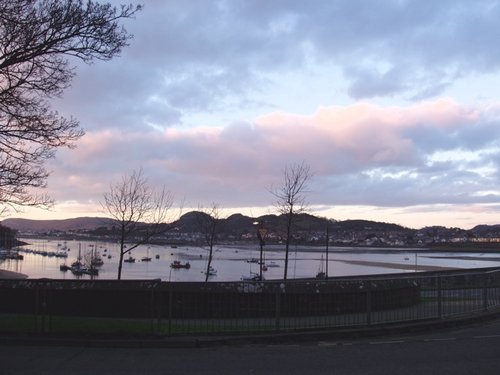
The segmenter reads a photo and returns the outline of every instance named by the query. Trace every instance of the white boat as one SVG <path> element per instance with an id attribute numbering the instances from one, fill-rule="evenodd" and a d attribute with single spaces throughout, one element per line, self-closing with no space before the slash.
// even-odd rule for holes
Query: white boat
<path id="1" fill-rule="evenodd" d="M 254 272 L 250 272 L 250 275 L 245 275 L 240 278 L 241 281 L 261 281 L 265 278 L 262 277 L 262 279 L 259 274 Z"/>
<path id="2" fill-rule="evenodd" d="M 217 275 L 217 270 L 215 269 L 211 266 L 210 266 L 207 273 L 207 271 L 205 271 L 205 274 L 208 274 L 208 276 L 213 276 Z"/>

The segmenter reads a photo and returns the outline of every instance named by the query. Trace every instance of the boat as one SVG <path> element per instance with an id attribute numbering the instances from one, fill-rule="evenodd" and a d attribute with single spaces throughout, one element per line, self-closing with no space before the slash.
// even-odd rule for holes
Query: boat
<path id="1" fill-rule="evenodd" d="M 82 273 L 94 276 L 97 276 L 98 274 L 98 269 L 93 267 L 83 267 L 81 270 Z"/>
<path id="2" fill-rule="evenodd" d="M 21 254 L 17 253 L 8 253 L 5 258 L 7 259 L 14 260 L 23 260 L 24 258 L 25 257 Z"/>
<path id="3" fill-rule="evenodd" d="M 98 274 L 98 269 L 93 267 L 75 266 L 77 267 L 71 267 L 70 269 L 73 274 L 77 276 L 81 276 L 81 275 L 85 274 L 93 276 L 97 276 Z"/>
<path id="4" fill-rule="evenodd" d="M 131 256 L 127 257 L 129 258 L 123 260 L 123 262 L 131 263 L 135 263 L 135 258 L 134 258 Z"/>
<path id="5" fill-rule="evenodd" d="M 322 254 L 321 259 L 319 269 L 316 275 L 316 279 L 326 279 L 326 273 L 323 268 L 324 264 L 323 256 Z"/>
<path id="6" fill-rule="evenodd" d="M 60 267 L 60 271 L 67 272 L 65 271 L 71 270 L 71 266 L 69 266 L 65 264 L 61 264 Z"/>
<path id="7" fill-rule="evenodd" d="M 80 276 L 84 274 L 83 273 L 82 269 L 78 268 L 71 268 L 71 272 L 76 276 Z"/>
<path id="8" fill-rule="evenodd" d="M 153 259 L 149 256 L 149 246 L 147 249 L 147 255 L 141 258 L 141 261 L 144 262 L 149 262 Z"/>
<path id="9" fill-rule="evenodd" d="M 278 265 L 275 261 L 271 261 L 271 262 L 265 264 L 267 268 L 276 268 L 280 267 L 279 264 Z"/>
<path id="10" fill-rule="evenodd" d="M 322 271 L 320 273 L 319 271 L 316 275 L 316 279 L 326 279 L 326 273 Z"/>
<path id="11" fill-rule="evenodd" d="M 99 267 L 103 265 L 105 263 L 99 254 L 96 254 L 96 255 L 92 257 L 91 262 L 91 266 L 95 267 Z"/>
<path id="12" fill-rule="evenodd" d="M 215 276 L 217 275 L 217 271 L 218 270 L 214 269 L 211 265 L 208 270 L 208 273 L 206 270 L 205 273 L 209 276 Z"/>
<path id="13" fill-rule="evenodd" d="M 185 269 L 189 269 L 191 266 L 189 262 L 183 263 L 180 262 L 180 261 L 174 260 L 170 265 L 171 268 L 175 269 L 179 269 L 183 268 Z"/>
<path id="14" fill-rule="evenodd" d="M 241 277 L 240 280 L 243 281 L 262 281 L 264 278 L 259 275 L 259 274 L 254 272 L 250 272 L 250 275 L 246 275 Z"/>
<path id="15" fill-rule="evenodd" d="M 74 275 L 79 276 L 83 275 L 83 270 L 84 268 L 80 262 L 74 262 L 70 268 L 71 271 Z"/>
<path id="16" fill-rule="evenodd" d="M 81 244 L 79 244 L 79 250 L 78 255 L 76 261 L 75 261 L 72 263 L 70 268 L 72 271 L 73 273 L 73 269 L 78 269 L 82 268 L 83 264 L 82 263 L 81 246 Z"/>

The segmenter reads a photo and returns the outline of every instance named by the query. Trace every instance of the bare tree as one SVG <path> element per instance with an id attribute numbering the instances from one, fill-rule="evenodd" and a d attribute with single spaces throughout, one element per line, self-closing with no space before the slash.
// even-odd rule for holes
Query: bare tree
<path id="1" fill-rule="evenodd" d="M 205 282 L 207 282 L 210 275 L 214 272 L 212 268 L 213 248 L 217 240 L 217 235 L 220 229 L 221 213 L 221 209 L 218 203 L 213 203 L 210 207 L 206 208 L 200 207 L 196 213 L 196 216 L 199 228 L 203 236 L 204 241 L 204 245 L 208 246 L 209 251 L 209 255 L 207 265 L 205 272 Z"/>
<path id="2" fill-rule="evenodd" d="M 303 162 L 299 164 L 288 165 L 283 172 L 283 182 L 278 186 L 270 189 L 276 199 L 275 204 L 277 210 L 285 219 L 285 255 L 284 280 L 287 280 L 288 272 L 289 249 L 294 223 L 295 216 L 306 210 L 306 203 L 307 183 L 312 178 L 312 174 L 308 165 Z"/>
<path id="3" fill-rule="evenodd" d="M 119 230 L 120 255 L 118 273 L 118 279 L 121 279 L 122 267 L 124 255 L 141 245 L 149 243 L 153 237 L 166 232 L 169 229 L 167 223 L 169 212 L 173 204 L 173 199 L 172 194 L 163 187 L 160 191 L 153 190 L 149 185 L 141 170 L 138 171 L 134 171 L 129 175 L 122 177 L 121 181 L 110 186 L 110 191 L 104 194 L 104 200 L 103 207 L 111 217 L 118 222 Z"/>
<path id="4" fill-rule="evenodd" d="M 124 19 L 131 18 L 142 7 L 129 5 L 116 8 L 107 3 L 101 4 L 92 1 L 72 0 L 0 0 L 0 202 L 4 210 L 8 207 L 34 206 L 47 207 L 53 203 L 49 196 L 35 193 L 37 189 L 45 187 L 49 172 L 43 167 L 46 161 L 54 156 L 56 149 L 63 147 L 74 147 L 74 142 L 84 134 L 76 119 L 60 117 L 57 112 L 50 109 L 50 99 L 60 96 L 69 85 L 75 73 L 74 66 L 69 65 L 71 57 L 89 63 L 95 60 L 108 60 L 118 55 L 131 37 L 119 23 Z"/>

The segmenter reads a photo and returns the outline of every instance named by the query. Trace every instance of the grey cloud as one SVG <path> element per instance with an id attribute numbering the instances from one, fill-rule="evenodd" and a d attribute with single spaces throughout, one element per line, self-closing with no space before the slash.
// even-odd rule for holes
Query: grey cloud
<path id="1" fill-rule="evenodd" d="M 363 68 L 348 67 L 345 72 L 348 77 L 352 77 L 352 81 L 348 91 L 350 96 L 357 99 L 370 98 L 376 96 L 389 96 L 400 91 L 405 89 L 399 78 L 401 75 L 398 69 L 392 69 L 387 72 L 381 73 L 372 68 L 361 69 Z"/>
<path id="2" fill-rule="evenodd" d="M 500 61 L 498 49 L 493 48 L 500 34 L 497 24 L 500 14 L 498 3 L 482 1 L 344 1 L 179 1 L 150 1 L 135 19 L 127 22 L 126 26 L 135 36 L 120 58 L 113 61 L 77 69 L 79 76 L 58 106 L 62 112 L 74 115 L 91 128 L 110 123 L 127 128 L 145 127 L 149 121 L 166 127 L 182 123 L 188 114 L 223 113 L 228 107 L 244 109 L 249 102 L 258 102 L 268 89 L 278 83 L 265 77 L 282 72 L 299 74 L 305 69 L 321 68 L 325 75 L 333 74 L 331 67 L 340 68 L 349 83 L 346 93 L 354 98 L 389 97 L 404 93 L 407 99 L 419 100 L 440 94 L 458 76 L 498 70 Z M 160 98 L 154 109 L 150 104 L 150 97 Z M 387 71 L 378 70 L 378 63 L 390 67 Z"/>
<path id="3" fill-rule="evenodd" d="M 303 85 L 309 84 L 303 73 L 320 76 L 341 92 L 340 99 L 330 93 L 315 99 L 318 107 L 337 105 L 346 94 L 355 99 L 380 98 L 408 101 L 418 101 L 446 93 L 455 80 L 499 70 L 500 53 L 495 47 L 500 32 L 497 24 L 500 14 L 499 1 L 395 1 L 345 1 L 261 0 L 191 1 L 147 1 L 146 8 L 125 26 L 136 35 L 119 59 L 90 66 L 79 66 L 74 84 L 55 105 L 63 114 L 76 116 L 88 132 L 90 141 L 82 140 L 77 150 L 61 150 L 50 167 L 55 172 L 48 185 L 57 199 L 87 199 L 90 191 L 97 200 L 110 182 L 133 168 L 142 167 L 155 184 L 166 183 L 179 196 L 186 196 L 196 206 L 199 201 L 220 201 L 224 206 L 267 205 L 273 201 L 266 188 L 279 181 L 281 169 L 289 162 L 306 160 L 317 173 L 312 187 L 315 204 L 365 204 L 391 207 L 423 204 L 494 203 L 496 196 L 474 196 L 475 191 L 498 189 L 500 163 L 498 115 L 479 109 L 479 117 L 467 116 L 467 107 L 445 127 L 430 115 L 403 121 L 404 126 L 391 127 L 392 117 L 368 118 L 361 124 L 349 124 L 340 136 L 315 131 L 308 118 L 290 118 L 278 129 L 260 128 L 242 113 L 252 106 L 259 117 L 275 108 L 285 113 L 300 112 L 293 107 L 279 108 L 290 93 L 278 90 L 282 72 L 291 80 L 298 76 Z M 478 153 L 478 159 L 428 163 L 435 152 L 461 150 Z M 220 131 L 215 135 L 200 130 L 205 117 L 211 115 L 229 120 L 217 123 Z M 491 163 L 496 169 L 492 176 L 482 176 L 474 170 Z M 309 97 L 318 94 L 313 82 L 299 90 Z M 167 138 L 161 128 L 180 132 L 175 138 Z M 82 178 L 68 189 L 67 175 Z M 339 70 L 348 83 L 335 82 L 335 73 Z M 405 107 L 397 107 L 394 118 L 405 112 Z M 273 89 L 280 93 L 275 97 L 265 95 Z M 196 116 L 197 123 L 188 123 L 189 116 Z M 390 112 L 390 107 L 381 107 L 379 112 Z M 332 119 L 331 128 L 339 125 Z"/>

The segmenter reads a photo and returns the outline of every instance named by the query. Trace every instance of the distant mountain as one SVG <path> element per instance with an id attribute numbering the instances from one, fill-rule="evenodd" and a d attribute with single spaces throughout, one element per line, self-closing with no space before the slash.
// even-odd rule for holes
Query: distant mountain
<path id="1" fill-rule="evenodd" d="M 474 234 L 475 236 L 480 237 L 496 235 L 494 236 L 500 236 L 500 224 L 496 224 L 498 225 L 478 225 L 471 229 L 470 232 Z"/>
<path id="2" fill-rule="evenodd" d="M 38 220 L 11 218 L 3 220 L 1 224 L 7 227 L 23 232 L 42 233 L 56 231 L 66 232 L 71 231 L 92 231 L 99 228 L 111 228 L 115 222 L 111 219 L 100 217 L 81 217 L 72 219 L 54 220 Z M 262 222 L 267 229 L 282 232 L 285 220 L 283 216 L 270 214 L 254 218 L 239 214 L 233 214 L 227 218 L 219 220 L 219 227 L 218 231 L 237 236 L 245 233 L 257 231 L 257 223 Z M 404 230 L 411 230 L 395 224 L 363 220 L 350 220 L 340 221 L 330 220 L 330 230 L 335 231 L 371 231 L 376 232 Z M 189 233 L 198 232 L 200 228 L 200 216 L 207 216 L 206 212 L 190 211 L 168 226 L 180 232 Z M 300 231 L 325 231 L 327 219 L 304 213 L 298 214 L 294 222 L 295 230 Z"/>
<path id="3" fill-rule="evenodd" d="M 5 219 L 0 223 L 4 226 L 23 232 L 44 233 L 54 231 L 60 231 L 64 232 L 68 231 L 91 230 L 101 227 L 111 227 L 113 224 L 113 220 L 108 218 L 98 217 L 81 217 L 77 218 L 58 220 L 37 220 L 14 218 Z"/>
<path id="4" fill-rule="evenodd" d="M 452 243 L 469 241 L 475 238 L 487 242 L 497 241 L 500 236 L 500 225 L 479 225 L 469 230 L 439 226 L 425 227 L 418 230 L 405 227 L 396 224 L 364 220 L 351 220 L 337 221 L 303 213 L 297 215 L 294 221 L 293 235 L 295 243 L 322 244 L 326 238 L 327 228 L 330 241 L 342 245 L 383 246 L 392 246 Z M 71 232 L 94 236 L 116 236 L 118 227 L 117 222 L 108 218 L 96 217 L 82 217 L 73 219 L 57 220 L 35 220 L 11 218 L 3 220 L 0 224 L 5 227 L 14 229 L 24 234 L 54 234 L 54 232 Z M 256 240 L 257 232 L 261 224 L 266 230 L 268 243 L 279 243 L 285 237 L 285 216 L 270 214 L 254 218 L 239 214 L 234 214 L 228 217 L 218 220 L 216 232 L 220 241 Z M 168 229 L 162 240 L 195 241 L 200 238 L 199 234 L 203 232 L 202 223 L 209 216 L 205 212 L 192 211 L 183 215 L 174 222 L 166 224 Z M 147 224 L 141 226 L 146 229 Z"/>

